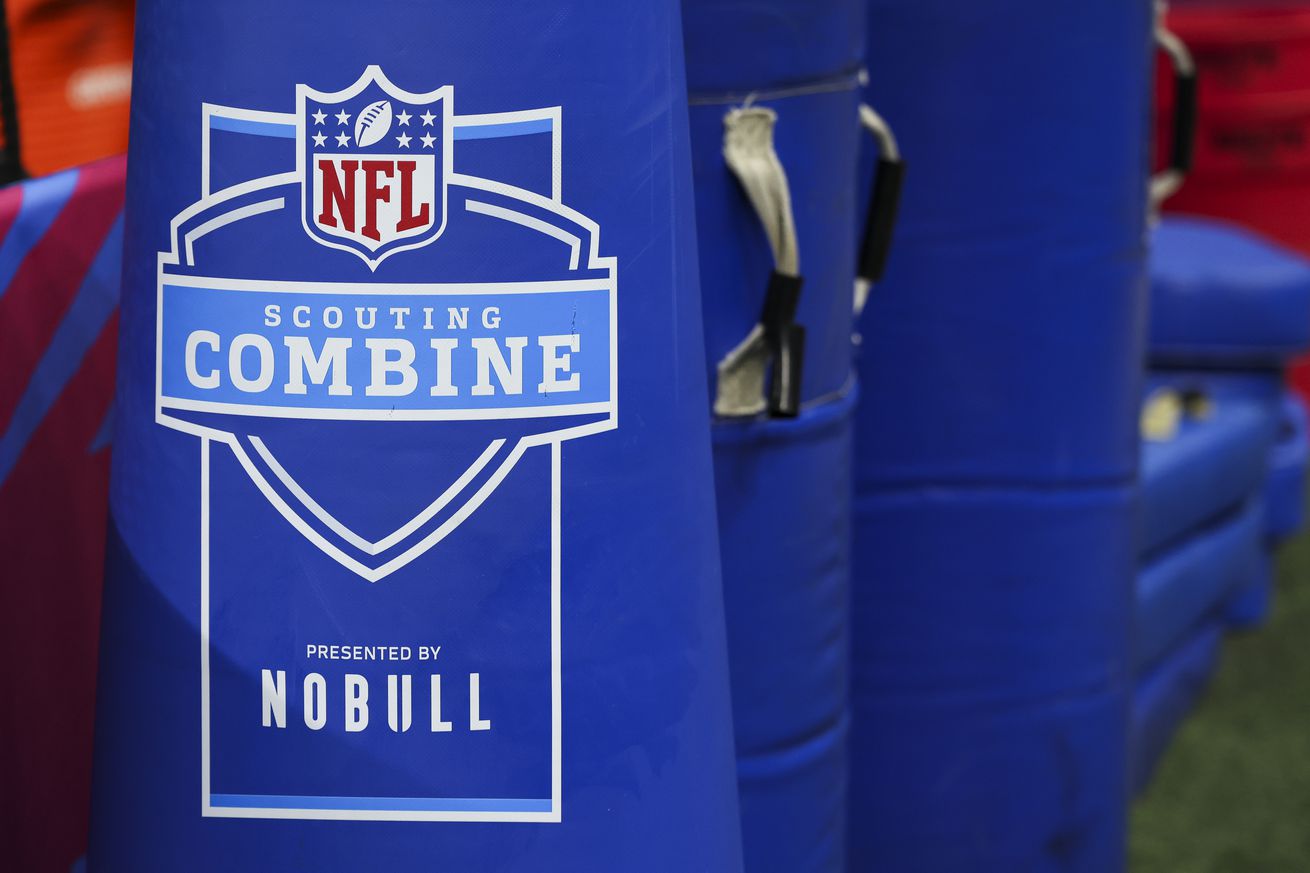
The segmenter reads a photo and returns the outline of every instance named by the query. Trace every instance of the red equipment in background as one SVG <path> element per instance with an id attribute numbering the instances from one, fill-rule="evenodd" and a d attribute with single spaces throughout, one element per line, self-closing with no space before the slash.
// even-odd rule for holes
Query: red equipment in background
<path id="1" fill-rule="evenodd" d="M 1199 111 L 1193 168 L 1181 190 L 1164 204 L 1166 211 L 1224 218 L 1243 224 L 1310 256 L 1310 3 L 1259 3 L 1210 0 L 1206 2 L 1178 2 L 1169 10 L 1168 25 L 1192 51 L 1199 71 Z M 1173 96 L 1163 73 L 1158 79 L 1157 143 L 1166 154 Z M 1291 378 L 1301 395 L 1310 401 L 1310 358 L 1303 358 L 1292 366 Z"/>
<path id="2" fill-rule="evenodd" d="M 6 618 L 0 638 L 0 774 L 0 837 L 6 869 L 28 873 L 66 873 L 86 845 L 97 649 L 107 504 L 110 408 L 114 382 L 125 160 L 120 157 L 0 189 L 0 557 L 0 614 Z"/>

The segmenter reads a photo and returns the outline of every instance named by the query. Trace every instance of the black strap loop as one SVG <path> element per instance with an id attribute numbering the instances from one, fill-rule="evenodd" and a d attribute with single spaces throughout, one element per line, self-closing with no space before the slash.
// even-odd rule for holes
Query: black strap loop
<path id="1" fill-rule="evenodd" d="M 1175 73 L 1175 106 L 1172 131 L 1171 168 L 1181 173 L 1188 173 L 1193 167 L 1198 120 L 1198 77 L 1195 69 L 1185 72 L 1176 68 Z"/>
<path id="2" fill-rule="evenodd" d="M 884 157 L 877 160 L 875 175 L 867 211 L 863 239 L 859 255 L 858 276 L 872 284 L 882 279 L 887 263 L 898 213 L 906 166 L 902 159 Z"/>

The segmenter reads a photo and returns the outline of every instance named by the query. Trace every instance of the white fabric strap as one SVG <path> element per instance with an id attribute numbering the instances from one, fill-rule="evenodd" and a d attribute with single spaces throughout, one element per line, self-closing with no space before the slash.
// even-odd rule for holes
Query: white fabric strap
<path id="1" fill-rule="evenodd" d="M 786 174 L 774 148 L 774 130 L 777 118 L 775 111 L 760 107 L 745 107 L 731 110 L 725 118 L 724 158 L 728 166 L 740 183 L 766 232 L 778 271 L 792 276 L 799 275 L 799 259 L 791 199 Z"/>
<path id="2" fill-rule="evenodd" d="M 799 257 L 790 191 L 785 171 L 774 148 L 775 111 L 765 108 L 748 106 L 731 110 L 724 119 L 725 131 L 723 153 L 727 166 L 738 180 L 762 225 L 772 251 L 776 271 L 793 277 L 799 275 Z M 757 323 L 743 340 L 718 363 L 718 382 L 714 411 L 716 415 L 731 417 L 757 415 L 766 409 L 765 380 L 770 354 L 763 326 Z"/>

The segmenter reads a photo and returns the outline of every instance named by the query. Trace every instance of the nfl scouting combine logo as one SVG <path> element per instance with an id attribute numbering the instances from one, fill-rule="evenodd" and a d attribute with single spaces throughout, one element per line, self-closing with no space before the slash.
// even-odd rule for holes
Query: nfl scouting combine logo
<path id="1" fill-rule="evenodd" d="M 356 82 L 336 92 L 288 82 L 294 112 L 204 104 L 198 200 L 174 217 L 158 266 L 156 419 L 198 439 L 201 813 L 223 817 L 555 822 L 561 819 L 562 663 L 560 589 L 569 567 L 561 520 L 562 443 L 617 427 L 616 263 L 601 254 L 598 226 L 562 202 L 561 107 L 457 116 L 452 85 L 409 92 L 370 66 Z"/>
<path id="2" fill-rule="evenodd" d="M 448 86 L 423 94 L 413 94 L 394 87 L 375 69 L 343 92 L 321 93 L 301 84 L 298 88 L 298 152 L 302 182 L 302 208 L 306 231 L 322 244 L 355 252 L 373 268 L 390 254 L 427 245 L 439 237 L 445 226 L 447 181 L 452 171 L 449 106 L 452 89 Z"/>

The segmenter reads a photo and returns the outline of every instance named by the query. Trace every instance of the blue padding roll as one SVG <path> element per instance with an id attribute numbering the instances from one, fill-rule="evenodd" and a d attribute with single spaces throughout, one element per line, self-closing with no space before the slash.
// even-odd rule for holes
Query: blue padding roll
<path id="1" fill-rule="evenodd" d="M 1195 706 L 1217 668 L 1223 633 L 1222 624 L 1211 622 L 1196 630 L 1163 658 L 1156 666 L 1139 677 L 1133 696 L 1130 742 L 1132 785 L 1134 793 L 1139 793 L 1147 787 L 1157 765 L 1179 727 Z"/>
<path id="2" fill-rule="evenodd" d="M 795 224 L 800 273 L 804 280 L 794 321 L 806 330 L 800 394 L 806 402 L 840 393 L 851 380 L 852 301 L 856 253 L 854 232 L 857 222 L 856 160 L 861 137 L 858 120 L 859 91 L 853 80 L 844 87 L 822 93 L 753 101 L 752 105 L 778 113 L 774 131 L 775 151 L 787 175 Z M 696 211 L 705 317 L 707 372 L 711 387 L 718 383 L 717 364 L 744 339 L 760 317 L 773 264 L 767 237 L 742 188 L 724 161 L 724 119 L 737 103 L 696 104 L 690 109 L 696 191 Z"/>
<path id="3" fill-rule="evenodd" d="M 1142 568 L 1137 583 L 1137 601 L 1134 628 L 1134 660 L 1139 670 L 1150 667 L 1207 617 L 1221 610 L 1229 596 L 1257 580 L 1263 557 L 1263 506 L 1260 500 L 1254 499 L 1231 516 L 1204 528 Z"/>
<path id="4" fill-rule="evenodd" d="M 733 93 L 743 96 L 748 92 L 783 88 L 823 79 L 854 78 L 863 62 L 865 12 L 863 0 L 682 0 L 687 60 L 687 80 L 693 94 Z"/>
<path id="5" fill-rule="evenodd" d="M 1141 467 L 1140 550 L 1146 557 L 1187 535 L 1191 530 L 1245 502 L 1265 481 L 1277 423 L 1262 403 L 1237 398 L 1216 400 L 1204 418 L 1184 418 L 1172 439 L 1143 442 Z"/>
<path id="6" fill-rule="evenodd" d="M 138 12 L 119 376 L 89 866 L 94 871 L 443 870 L 549 873 L 742 870 L 704 367 L 680 23 L 676 4 L 582 0 L 524 5 L 398 0 L 367 10 L 342 0 L 200 4 L 142 0 Z"/>
<path id="7" fill-rule="evenodd" d="M 926 488 L 856 497 L 854 565 L 851 870 L 959 871 L 1072 870 L 1102 873 L 1122 865 L 1126 781 L 1127 650 L 1134 548 L 1129 516 L 1134 491 L 1124 488 L 1059 491 Z"/>
<path id="8" fill-rule="evenodd" d="M 1304 403 L 1296 393 L 1289 392 L 1284 397 L 1283 412 L 1278 439 L 1270 454 L 1270 467 L 1265 487 L 1265 496 L 1267 535 L 1273 542 L 1280 542 L 1293 536 L 1301 530 L 1304 524 L 1304 512 L 1307 458 L 1310 453 L 1310 437 L 1307 433 L 1307 417 Z"/>
<path id="9" fill-rule="evenodd" d="M 861 319 L 863 402 L 858 413 L 857 478 L 861 484 L 931 482 L 1101 482 L 1130 476 L 1135 468 L 1139 373 L 1144 337 L 1145 214 L 1151 10 L 1144 0 L 1115 0 L 1093 4 L 1016 0 L 998 6 L 957 0 L 870 0 L 868 101 L 892 124 L 909 164 L 893 258 Z"/>
<path id="10" fill-rule="evenodd" d="M 850 488 L 850 419 L 854 390 L 838 399 L 806 410 L 796 420 L 719 421 L 714 428 L 715 462 L 736 737 L 747 870 L 757 873 L 801 873 L 844 870 L 849 674 L 848 611 Z"/>
<path id="11" fill-rule="evenodd" d="M 1157 363 L 1215 366 L 1278 365 L 1310 346 L 1310 261 L 1243 228 L 1212 220 L 1170 216 L 1163 218 L 1154 231 L 1150 263 L 1151 290 L 1150 356 Z"/>

